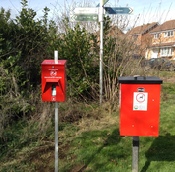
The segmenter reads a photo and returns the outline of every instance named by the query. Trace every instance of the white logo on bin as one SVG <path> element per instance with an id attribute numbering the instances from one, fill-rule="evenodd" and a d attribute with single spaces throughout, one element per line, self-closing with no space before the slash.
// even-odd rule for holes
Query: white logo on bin
<path id="1" fill-rule="evenodd" d="M 133 110 L 137 111 L 135 110 L 142 111 L 147 111 L 147 107 L 148 97 L 148 93 L 146 92 L 134 92 L 133 97 Z"/>
<path id="2" fill-rule="evenodd" d="M 145 101 L 145 94 L 143 93 L 138 93 L 136 96 L 136 100 L 141 103 Z"/>
<path id="3" fill-rule="evenodd" d="M 50 72 L 50 76 L 55 77 L 53 76 L 57 76 L 57 71 L 55 70 L 51 70 Z"/>
<path id="4" fill-rule="evenodd" d="M 56 101 L 56 97 L 52 97 L 52 101 Z"/>

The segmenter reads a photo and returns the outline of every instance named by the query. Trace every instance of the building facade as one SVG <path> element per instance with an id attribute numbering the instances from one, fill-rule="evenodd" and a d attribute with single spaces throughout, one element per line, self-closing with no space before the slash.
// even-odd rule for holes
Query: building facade
<path id="1" fill-rule="evenodd" d="M 135 46 L 134 54 L 135 56 L 139 56 L 143 57 L 145 56 L 145 52 L 147 49 L 147 48 L 151 46 L 152 42 L 152 37 L 149 33 L 158 26 L 158 23 L 156 22 L 152 22 L 154 23 L 150 23 L 139 26 L 133 28 L 127 33 L 127 37 L 129 38 L 128 40 L 132 42 Z"/>
<path id="2" fill-rule="evenodd" d="M 168 58 L 171 60 L 175 60 L 175 20 L 169 20 L 158 26 L 150 32 L 151 38 L 152 36 L 152 41 L 151 45 L 147 48 L 145 55 L 146 60 L 147 59 L 154 58 Z"/>

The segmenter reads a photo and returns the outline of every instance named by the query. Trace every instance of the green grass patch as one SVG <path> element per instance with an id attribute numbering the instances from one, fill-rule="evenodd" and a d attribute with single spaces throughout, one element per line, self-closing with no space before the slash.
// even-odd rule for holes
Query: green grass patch
<path id="1" fill-rule="evenodd" d="M 69 162 L 69 166 L 66 170 L 70 171 L 105 172 L 110 172 L 114 171 L 121 172 L 130 172 L 132 168 L 132 137 L 120 137 L 118 129 L 118 119 L 116 116 L 116 124 L 108 124 L 108 127 L 103 127 L 98 130 L 96 129 L 83 132 L 75 138 L 71 144 L 70 151 L 67 155 L 72 157 Z M 175 167 L 175 158 L 174 154 L 175 150 L 175 100 L 175 84 L 171 83 L 163 83 L 162 86 L 161 100 L 160 119 L 160 128 L 159 137 L 155 138 L 151 137 L 140 137 L 139 164 L 139 171 L 144 172 L 150 172 L 154 171 L 159 172 L 165 172 L 174 171 Z M 65 163 L 59 171 L 65 171 L 66 164 Z M 118 115 L 118 113 L 111 115 L 111 118 Z"/>
<path id="2" fill-rule="evenodd" d="M 119 133 L 117 127 L 112 126 L 110 129 L 106 130 L 106 129 L 87 132 L 82 133 L 79 137 L 75 138 L 72 144 L 74 150 L 74 154 L 76 158 L 76 159 L 72 165 L 72 169 L 79 167 L 78 171 L 79 170 L 92 171 L 115 171 L 117 167 L 117 169 L 126 170 L 126 169 L 130 170 L 130 164 L 131 163 L 127 162 L 131 160 L 130 152 L 131 146 L 131 139 L 129 138 L 123 137 L 123 138 L 119 136 Z M 127 163 L 127 169 L 125 164 L 125 163 Z M 122 146 L 125 145 L 126 147 Z"/>
<path id="3" fill-rule="evenodd" d="M 97 105 L 84 105 L 80 103 L 77 107 L 74 103 L 73 110 L 71 110 L 71 107 L 61 107 L 62 112 L 61 113 L 63 121 L 59 123 L 59 172 L 76 172 L 80 171 L 89 172 L 111 172 L 115 171 L 120 172 L 130 172 L 132 168 L 132 137 L 120 137 L 119 132 L 119 123 L 118 110 L 110 114 L 107 104 L 99 110 Z M 24 121 L 20 121 L 8 127 L 5 131 L 0 141 L 0 171 L 4 172 L 13 171 L 24 172 L 22 171 L 38 172 L 42 171 L 43 172 L 54 171 L 54 118 L 51 125 L 45 131 L 41 131 L 36 122 Z M 160 127 L 159 137 L 140 137 L 139 162 L 139 172 L 170 172 L 175 170 L 175 158 L 174 154 L 175 150 L 175 83 L 164 82 L 162 85 L 161 96 L 160 123 Z M 65 120 L 70 117 L 71 121 L 67 121 Z M 65 116 L 63 111 L 66 111 Z"/>
<path id="4" fill-rule="evenodd" d="M 5 172 L 24 172 L 22 171 L 30 172 L 43 171 L 42 169 L 48 170 L 49 171 L 54 169 L 53 159 L 51 153 L 54 154 L 54 151 L 53 142 L 44 138 L 40 131 L 38 129 L 38 124 L 36 123 L 31 123 L 26 120 L 22 120 L 14 123 L 6 129 L 3 135 L 0 140 L 0 171 Z"/>

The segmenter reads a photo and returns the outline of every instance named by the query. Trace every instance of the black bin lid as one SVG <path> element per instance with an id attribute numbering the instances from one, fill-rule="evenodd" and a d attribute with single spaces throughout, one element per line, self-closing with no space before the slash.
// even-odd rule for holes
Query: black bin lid
<path id="1" fill-rule="evenodd" d="M 118 81 L 119 83 L 128 84 L 162 84 L 163 81 L 159 78 L 158 77 L 150 76 L 125 76 L 121 77 L 118 77 Z"/>

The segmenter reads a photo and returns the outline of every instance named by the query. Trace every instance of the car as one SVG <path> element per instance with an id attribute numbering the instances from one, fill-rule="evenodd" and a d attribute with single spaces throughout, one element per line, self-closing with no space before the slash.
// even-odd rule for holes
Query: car
<path id="1" fill-rule="evenodd" d="M 144 67 L 148 67 L 152 69 L 164 70 L 171 71 L 175 71 L 175 64 L 168 59 L 164 58 L 150 58 L 152 59 L 142 61 L 141 66 Z"/>

